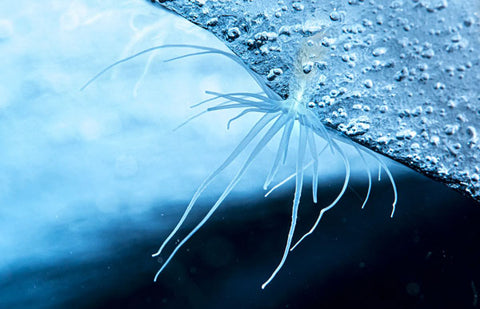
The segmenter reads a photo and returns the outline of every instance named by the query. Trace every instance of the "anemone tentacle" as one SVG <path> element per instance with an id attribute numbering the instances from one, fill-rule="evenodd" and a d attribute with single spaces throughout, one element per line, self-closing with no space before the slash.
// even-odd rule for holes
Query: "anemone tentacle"
<path id="1" fill-rule="evenodd" d="M 174 249 L 170 255 L 157 273 L 154 280 L 155 282 L 158 276 L 169 263 L 174 256 L 183 245 L 204 225 L 232 190 L 241 178 L 247 169 L 259 153 L 269 142 L 283 126 L 286 121 L 284 114 L 276 118 L 278 119 L 274 123 L 265 134 L 251 153 L 246 161 L 240 169 L 222 194 L 213 206 L 205 216 L 200 222 Z M 159 250 L 158 256 L 161 250 Z M 175 231 L 176 233 L 177 227 Z"/>
<path id="2" fill-rule="evenodd" d="M 270 108 L 273 110 L 280 110 L 279 103 L 278 101 L 275 101 L 268 98 L 260 95 L 250 94 L 242 92 L 236 93 L 230 93 L 224 94 L 212 91 L 206 91 L 205 93 L 227 99 L 250 106 L 262 106 Z M 257 101 L 249 100 L 248 99 L 239 97 L 240 96 L 250 96 L 253 98 L 257 99 Z"/>
<path id="3" fill-rule="evenodd" d="M 195 56 L 199 56 L 203 55 L 212 54 L 212 52 L 210 51 L 202 51 L 204 52 L 199 52 L 191 53 L 179 56 L 178 56 L 171 58 L 163 60 L 163 62 L 170 62 L 186 58 Z"/>
<path id="4" fill-rule="evenodd" d="M 351 171 L 349 160 L 337 142 L 340 138 L 330 133 L 313 110 L 308 107 L 311 103 L 305 105 L 306 97 L 304 92 L 309 84 L 306 80 L 301 80 L 288 98 L 284 99 L 267 86 L 261 77 L 250 69 L 236 55 L 214 48 L 189 44 L 168 44 L 151 47 L 117 61 L 102 70 L 84 84 L 81 90 L 86 88 L 97 79 L 116 66 L 145 54 L 151 53 L 143 72 L 136 84 L 134 90 L 134 96 L 149 69 L 157 50 L 171 48 L 189 48 L 197 51 L 163 60 L 169 62 L 196 56 L 215 54 L 222 55 L 232 60 L 244 68 L 252 77 L 263 92 L 259 93 L 236 92 L 224 93 L 206 91 L 211 97 L 191 106 L 192 108 L 218 100 L 224 100 L 205 109 L 190 117 L 175 129 L 179 128 L 207 112 L 233 109 L 241 111 L 227 122 L 227 130 L 232 122 L 250 113 L 256 112 L 265 114 L 254 125 L 223 163 L 204 180 L 194 194 L 180 220 L 153 256 L 159 256 L 182 226 L 201 195 L 216 178 L 222 172 L 258 137 L 263 134 L 231 181 L 211 208 L 195 227 L 176 245 L 155 276 L 154 282 L 183 245 L 206 223 L 235 187 L 251 164 L 268 143 L 282 130 L 282 134 L 273 164 L 267 176 L 263 186 L 266 191 L 275 178 L 281 165 L 286 163 L 292 132 L 296 122 L 299 127 L 299 137 L 295 172 L 269 190 L 265 195 L 266 197 L 295 176 L 295 190 L 292 208 L 291 221 L 284 252 L 278 265 L 270 276 L 262 285 L 262 290 L 270 283 L 282 268 L 288 256 L 303 240 L 314 232 L 325 212 L 335 207 L 343 196 L 349 184 Z M 292 246 L 304 181 L 304 171 L 313 165 L 312 182 L 312 195 L 314 204 L 318 202 L 319 158 L 328 146 L 334 155 L 338 153 L 344 162 L 345 176 L 342 188 L 334 200 L 327 206 L 321 209 L 317 218 L 311 229 L 306 233 Z M 379 162 L 379 179 L 383 168 L 391 182 L 394 195 L 391 216 L 393 217 L 397 200 L 397 189 L 391 172 L 382 160 L 368 150 L 364 152 Z M 362 205 L 363 210 L 370 196 L 372 184 L 372 176 L 362 151 L 356 144 L 350 142 L 360 156 L 365 166 L 368 177 L 368 189 Z M 317 150 L 317 138 L 326 143 L 319 153 Z M 312 159 L 308 164 L 304 164 L 308 147 Z"/>
<path id="5" fill-rule="evenodd" d="M 265 191 L 273 180 L 279 168 L 279 164 L 286 155 L 292 130 L 294 124 L 294 120 L 290 120 L 285 126 L 282 135 L 281 140 L 279 144 L 275 159 L 271 169 L 267 177 L 263 187 Z"/>
<path id="6" fill-rule="evenodd" d="M 133 96 L 136 97 L 137 97 L 138 93 L 138 88 L 139 90 L 140 86 L 148 72 L 150 68 L 152 62 L 156 55 L 155 53 L 152 53 L 149 57 L 142 73 L 142 74 L 139 78 L 135 84 L 133 91 Z"/>
<path id="7" fill-rule="evenodd" d="M 232 163 L 233 161 L 258 134 L 273 120 L 278 117 L 278 114 L 266 114 L 258 121 L 244 138 L 225 161 L 211 174 L 204 181 L 197 190 L 191 200 L 180 220 L 172 231 L 162 244 L 160 248 L 156 253 L 152 255 L 154 257 L 159 255 L 170 240 L 177 232 L 183 224 L 194 205 L 201 194 L 216 177 L 216 176 Z"/>
<path id="8" fill-rule="evenodd" d="M 348 186 L 349 181 L 350 177 L 350 164 L 348 159 L 343 151 L 333 139 L 333 143 L 334 148 L 338 151 L 343 160 L 345 167 L 345 172 L 346 172 L 345 176 L 344 183 L 340 192 L 337 196 L 335 200 L 328 206 L 323 208 L 320 212 L 318 217 L 312 228 L 304 235 L 297 242 L 291 249 L 292 252 L 306 237 L 312 234 L 318 225 L 324 213 L 333 208 L 337 204 L 344 194 Z"/>
<path id="9" fill-rule="evenodd" d="M 396 185 L 393 176 L 390 171 L 388 167 L 376 154 L 369 150 L 365 152 L 368 154 L 376 160 L 379 164 L 379 175 L 382 168 L 384 169 L 391 183 L 394 196 L 394 199 L 392 205 L 392 211 L 390 216 L 392 219 L 395 212 L 396 206 L 398 199 L 398 195 Z"/>
<path id="10" fill-rule="evenodd" d="M 317 201 L 318 181 L 318 179 L 319 165 L 315 140 L 315 137 L 311 131 L 311 129 L 308 129 L 307 134 L 309 148 L 311 152 L 311 155 L 313 159 L 313 163 L 312 184 L 312 189 L 313 201 L 316 205 Z"/>
<path id="11" fill-rule="evenodd" d="M 268 111 L 264 109 L 256 108 L 247 108 L 242 111 L 236 116 L 230 119 L 229 120 L 227 123 L 227 129 L 230 129 L 230 126 L 232 122 L 246 115 L 246 114 L 254 112 L 267 113 Z"/>
<path id="12" fill-rule="evenodd" d="M 306 135 L 304 126 L 300 125 L 300 133 L 296 169 L 296 174 L 297 172 L 295 191 L 293 204 L 292 209 L 292 216 L 291 223 L 283 256 L 280 262 L 269 278 L 262 284 L 261 288 L 264 289 L 273 279 L 283 266 L 285 262 L 289 252 L 295 230 L 297 219 L 299 206 L 303 185 L 304 158 L 306 145 Z"/>
<path id="13" fill-rule="evenodd" d="M 183 122 L 172 130 L 175 131 L 179 129 L 187 124 L 193 120 L 201 116 L 210 111 L 212 111 L 215 109 L 212 109 L 213 107 L 210 107 L 193 115 L 188 118 Z M 230 102 L 228 101 L 224 101 L 214 106 L 215 107 L 218 107 L 223 106 L 228 103 Z"/>
<path id="14" fill-rule="evenodd" d="M 270 189 L 264 196 L 264 197 L 268 197 L 271 193 L 283 185 L 290 180 L 294 178 L 297 174 L 298 173 L 294 172 L 282 181 Z M 304 170 L 305 170 L 309 167 L 314 163 L 314 162 L 313 158 L 309 163 L 304 166 Z M 319 156 L 327 149 L 328 145 L 327 143 L 318 154 L 318 156 Z"/>
<path id="15" fill-rule="evenodd" d="M 366 196 L 363 203 L 361 207 L 361 209 L 365 209 L 364 208 L 367 203 L 370 196 L 372 185 L 372 178 L 370 168 L 369 168 L 366 160 L 362 152 L 362 149 L 356 144 L 352 142 L 349 143 L 352 145 L 359 155 L 364 165 L 366 173 L 367 173 L 368 181 L 368 187 L 367 191 Z"/>
<path id="16" fill-rule="evenodd" d="M 83 85 L 80 89 L 81 92 L 88 87 L 92 83 L 97 79 L 110 70 L 115 67 L 121 64 L 129 61 L 142 55 L 150 53 L 159 50 L 163 49 L 176 48 L 190 48 L 200 50 L 207 51 L 211 54 L 219 54 L 225 56 L 238 64 L 244 68 L 254 79 L 258 85 L 269 98 L 275 100 L 281 100 L 281 97 L 277 94 L 271 89 L 266 86 L 259 75 L 252 71 L 239 59 L 234 55 L 218 49 L 202 46 L 190 44 L 165 44 L 151 47 L 140 51 L 130 56 L 121 59 L 113 63 L 106 67 L 94 76 Z M 196 56 L 196 54 L 189 54 L 192 56 Z"/>

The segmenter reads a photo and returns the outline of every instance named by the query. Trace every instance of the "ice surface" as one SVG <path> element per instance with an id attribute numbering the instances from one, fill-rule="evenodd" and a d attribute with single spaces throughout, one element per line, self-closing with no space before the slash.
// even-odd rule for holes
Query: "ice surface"
<path id="1" fill-rule="evenodd" d="M 318 116 L 324 123 L 365 146 L 404 164 L 475 199 L 480 200 L 480 162 L 478 136 L 480 117 L 478 84 L 480 80 L 480 4 L 476 1 L 453 0 L 305 1 L 297 0 L 275 1 L 204 1 L 173 0 L 156 2 L 217 35 L 252 69 L 260 74 L 267 85 L 284 98 L 291 94 L 298 80 L 307 77 L 313 81 L 305 94 L 317 108 Z M 301 60 L 304 71 L 299 74 L 296 64 Z"/>

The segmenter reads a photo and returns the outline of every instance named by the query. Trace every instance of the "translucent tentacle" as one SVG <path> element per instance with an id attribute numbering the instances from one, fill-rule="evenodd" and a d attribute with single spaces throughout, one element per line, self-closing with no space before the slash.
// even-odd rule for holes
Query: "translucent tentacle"
<path id="1" fill-rule="evenodd" d="M 305 153 L 306 143 L 306 128 L 302 125 L 300 125 L 300 133 L 298 153 L 296 168 L 297 175 L 296 180 L 296 185 L 292 209 L 292 216 L 291 223 L 284 252 L 281 260 L 277 267 L 273 272 L 269 278 L 261 285 L 263 290 L 273 279 L 283 266 L 285 262 L 289 252 L 295 230 L 297 219 L 299 205 L 302 191 L 303 183 L 303 177 L 304 165 L 303 167 Z"/>
<path id="2" fill-rule="evenodd" d="M 382 163 L 384 166 L 385 171 L 387 174 L 392 185 L 392 187 L 394 194 L 394 200 L 392 204 L 392 207 L 391 218 L 393 218 L 396 208 L 397 200 L 398 202 L 398 195 L 395 182 L 393 177 L 388 167 L 382 162 Z"/>
<path id="3" fill-rule="evenodd" d="M 194 108 L 207 103 L 212 101 L 220 99 L 222 97 L 214 96 L 216 97 L 209 98 L 201 101 L 197 103 L 190 106 L 190 108 Z M 229 99 L 228 101 L 230 101 Z"/>
<path id="4" fill-rule="evenodd" d="M 208 54 L 216 54 L 215 52 L 209 51 L 202 51 L 204 52 L 199 52 L 187 54 L 171 58 L 164 60 L 164 62 L 170 62 L 186 58 L 194 56 L 196 56 Z"/>
<path id="5" fill-rule="evenodd" d="M 175 131 L 179 129 L 187 124 L 193 120 L 209 112 L 214 111 L 230 109 L 239 108 L 245 108 L 245 105 L 241 104 L 233 104 L 225 105 L 230 102 L 229 101 L 225 101 L 215 106 L 207 108 L 207 109 L 200 112 L 190 117 L 186 120 L 176 127 L 175 127 L 173 131 Z M 250 112 L 259 112 L 268 113 L 269 111 L 264 109 L 253 107 L 255 108 L 249 108 L 243 111 L 235 117 L 229 120 L 227 124 L 227 129 L 231 128 L 230 127 L 231 122 L 241 117 Z"/>
<path id="6" fill-rule="evenodd" d="M 281 140 L 279 144 L 275 159 L 271 169 L 267 177 L 263 187 L 265 191 L 266 190 L 273 180 L 275 176 L 278 171 L 280 163 L 281 160 L 282 162 L 282 156 L 286 155 L 286 151 L 285 149 L 289 147 L 289 141 L 294 121 L 292 118 L 285 126 L 282 135 Z"/>
<path id="7" fill-rule="evenodd" d="M 265 197 L 267 197 L 274 191 L 296 176 L 296 172 L 294 173 L 293 173 L 282 181 L 270 189 L 264 196 Z M 305 170 L 311 166 L 314 162 L 313 158 L 308 164 L 304 166 L 304 170 Z M 326 144 L 318 154 L 319 157 L 324 151 L 325 151 L 328 146 L 328 144 Z"/>
<path id="8" fill-rule="evenodd" d="M 232 162 L 245 148 L 260 132 L 263 128 L 275 118 L 279 116 L 275 114 L 266 114 L 257 122 L 245 137 L 239 144 L 225 161 L 211 174 L 206 178 L 197 190 L 191 200 L 180 220 L 172 231 L 162 244 L 158 251 L 152 255 L 154 257 L 160 255 L 162 251 L 166 245 L 177 232 L 180 228 L 184 222 L 197 200 L 201 194 L 216 177 L 223 170 L 232 163 Z"/>
<path id="9" fill-rule="evenodd" d="M 270 189 L 264 196 L 264 197 L 268 197 L 271 193 L 283 185 L 287 182 L 292 179 L 298 174 L 295 173 L 297 172 L 293 173 L 282 181 Z M 305 166 L 307 167 L 311 166 L 313 164 L 313 160 L 312 160 Z"/>
<path id="10" fill-rule="evenodd" d="M 155 276 L 154 281 L 158 278 L 158 276 L 169 263 L 174 256 L 183 245 L 199 230 L 212 215 L 228 195 L 242 177 L 246 170 L 254 160 L 258 154 L 275 135 L 281 128 L 285 124 L 286 120 L 285 116 L 280 116 L 270 128 L 267 132 L 259 142 L 250 155 L 247 160 L 240 169 L 222 194 L 207 214 L 193 230 L 177 245 Z"/>
<path id="11" fill-rule="evenodd" d="M 351 144 L 355 149 L 359 155 L 364 164 L 365 170 L 367 172 L 368 180 L 368 187 L 367 191 L 366 196 L 363 203 L 361 208 L 364 209 L 364 208 L 367 203 L 371 192 L 372 184 L 372 178 L 370 169 L 366 160 L 361 150 L 358 145 L 353 142 L 351 142 Z"/>
<path id="12" fill-rule="evenodd" d="M 291 137 L 291 133 L 293 129 L 293 123 L 294 125 L 293 121 L 289 126 L 286 127 L 287 132 L 286 136 L 287 135 L 285 143 L 288 144 Z M 282 164 L 285 164 L 287 159 L 289 146 L 284 148 L 283 160 Z"/>
<path id="13" fill-rule="evenodd" d="M 269 98 L 258 93 L 240 92 L 236 92 L 234 93 L 227 93 L 224 95 L 235 96 L 243 96 L 248 97 L 255 98 L 261 101 L 267 102 L 273 104 L 278 104 L 278 102 Z"/>
<path id="14" fill-rule="evenodd" d="M 209 112 L 209 110 L 204 110 L 190 117 L 186 120 L 173 129 L 173 131 L 176 131 L 190 122 L 195 119 L 203 115 L 204 114 Z"/>
<path id="15" fill-rule="evenodd" d="M 212 95 L 213 95 L 227 99 L 237 102 L 254 106 L 264 105 L 273 109 L 278 109 L 280 108 L 277 102 L 270 99 L 264 96 L 247 93 L 240 92 L 238 93 L 230 93 L 224 94 L 212 91 L 206 91 L 205 93 Z M 247 98 L 241 98 L 237 96 L 250 97 L 252 97 L 259 100 L 254 101 L 246 99 Z"/>
<path id="16" fill-rule="evenodd" d="M 245 107 L 243 106 L 236 106 L 232 107 L 229 105 L 225 105 L 231 101 L 224 101 L 214 106 L 208 108 L 190 117 L 186 120 L 173 129 L 174 132 L 190 122 L 191 121 L 209 112 L 218 110 L 231 108 L 240 107 Z"/>
<path id="17" fill-rule="evenodd" d="M 149 56 L 149 57 L 142 73 L 142 74 L 136 83 L 134 87 L 133 94 L 134 97 L 137 97 L 138 91 L 139 88 L 144 79 L 147 74 L 153 60 L 156 54 L 154 53 Z"/>
<path id="18" fill-rule="evenodd" d="M 272 90 L 266 86 L 259 75 L 252 71 L 248 69 L 248 68 L 239 58 L 232 54 L 213 48 L 208 51 L 202 52 L 191 53 L 180 56 L 166 60 L 167 61 L 172 61 L 185 58 L 194 56 L 198 56 L 208 54 L 220 54 L 229 58 L 235 62 L 241 65 L 254 79 L 257 83 L 262 89 L 265 94 L 271 99 L 278 100 L 282 99 Z"/>
<path id="19" fill-rule="evenodd" d="M 165 24 L 165 21 L 160 20 L 160 21 L 145 27 L 143 27 L 143 30 L 135 26 L 133 21 L 135 17 L 137 17 L 141 14 L 136 14 L 136 16 L 132 16 L 130 20 L 130 25 L 131 29 L 135 32 L 132 38 L 125 46 L 120 55 L 121 58 L 125 57 L 127 54 L 131 53 L 131 49 L 141 41 L 152 33 L 152 32 L 157 31 Z M 153 40 L 156 40 L 159 39 L 154 37 Z"/>
<path id="20" fill-rule="evenodd" d="M 187 124 L 193 120 L 210 111 L 214 111 L 216 109 L 212 109 L 213 107 L 210 107 L 190 117 L 172 130 L 175 131 L 179 129 Z M 229 103 L 229 101 L 225 101 L 213 106 L 216 107 L 218 107 L 223 106 L 228 103 Z"/>
<path id="21" fill-rule="evenodd" d="M 330 145 L 330 148 L 333 155 L 335 153 L 332 141 L 332 139 L 326 128 L 323 124 L 318 118 L 317 115 L 311 114 L 307 117 L 308 121 L 307 125 L 311 126 L 313 130 L 317 135 L 327 141 L 328 145 Z"/>
<path id="22" fill-rule="evenodd" d="M 201 101 L 195 104 L 190 106 L 190 108 L 194 108 L 209 102 L 223 98 L 219 96 L 215 96 L 210 98 L 209 98 Z M 227 102 L 232 100 L 228 100 L 225 102 Z M 261 94 L 259 93 L 253 93 L 256 94 Z"/>
<path id="23" fill-rule="evenodd" d="M 244 108 L 248 107 L 248 105 L 241 103 L 231 103 L 231 104 L 219 106 L 210 107 L 206 110 L 210 111 L 214 111 L 231 109 L 240 108 Z"/>
<path id="24" fill-rule="evenodd" d="M 225 56 L 229 58 L 243 67 L 254 79 L 258 85 L 267 95 L 270 99 L 277 100 L 281 100 L 281 97 L 272 90 L 266 86 L 261 77 L 257 74 L 248 68 L 238 57 L 234 55 L 218 49 L 203 46 L 188 44 L 166 44 L 164 45 L 160 45 L 145 49 L 137 53 L 127 57 L 121 59 L 113 63 L 102 70 L 94 76 L 81 87 L 79 91 L 83 91 L 86 88 L 93 82 L 108 71 L 117 66 L 128 61 L 140 56 L 157 50 L 171 48 L 191 48 L 200 50 L 207 51 Z"/>
<path id="25" fill-rule="evenodd" d="M 257 108 L 250 108 L 246 109 L 241 112 L 236 116 L 230 119 L 227 124 L 227 129 L 230 129 L 230 126 L 232 122 L 244 116 L 249 113 L 254 112 L 266 112 L 266 110 Z"/>
<path id="26" fill-rule="evenodd" d="M 173 48 L 191 48 L 203 50 L 208 50 L 221 51 L 211 48 L 202 46 L 186 44 L 167 44 L 163 45 L 160 45 L 148 48 L 136 53 L 132 55 L 121 59 L 113 63 L 106 67 L 89 80 L 80 90 L 83 91 L 87 87 L 94 81 L 107 72 L 113 68 L 121 64 L 145 54 L 162 49 Z M 227 54 L 229 53 L 224 53 Z"/>
<path id="27" fill-rule="evenodd" d="M 350 164 L 345 154 L 335 141 L 331 140 L 334 144 L 333 145 L 335 148 L 340 154 L 344 162 L 346 173 L 344 183 L 341 191 L 333 202 L 328 206 L 322 209 L 315 223 L 311 229 L 293 246 L 291 250 L 294 250 L 304 239 L 310 235 L 311 235 L 318 225 L 320 221 L 323 216 L 323 214 L 335 206 L 342 197 L 346 190 L 347 189 L 350 177 Z"/>
<path id="28" fill-rule="evenodd" d="M 312 181 L 312 185 L 313 203 L 317 203 L 318 181 L 319 161 L 318 163 L 317 149 L 315 141 L 315 138 L 311 131 L 311 129 L 308 129 L 307 135 L 309 148 L 311 152 L 311 155 L 313 159 L 313 170 Z"/>
<path id="29" fill-rule="evenodd" d="M 182 59 L 189 57 L 198 56 L 208 54 L 220 54 L 226 56 L 242 66 L 254 79 L 257 83 L 262 89 L 265 94 L 271 99 L 278 100 L 282 99 L 271 89 L 264 85 L 264 83 L 259 75 L 248 69 L 248 67 L 239 59 L 235 57 L 235 55 L 216 49 L 212 48 L 212 49 L 208 51 L 202 52 L 191 53 L 180 56 L 165 60 L 167 62 Z"/>
<path id="30" fill-rule="evenodd" d="M 236 103 L 241 104 L 245 106 L 253 107 L 257 107 L 267 109 L 272 111 L 276 111 L 277 109 L 272 108 L 272 106 L 263 104 L 265 102 L 255 101 L 250 100 L 243 98 L 230 96 L 228 95 L 220 95 L 220 97 L 224 98 Z M 208 92 L 206 92 L 210 94 L 212 93 Z"/>
<path id="31" fill-rule="evenodd" d="M 379 162 L 378 169 L 378 180 L 380 183 L 381 179 L 381 174 L 382 166 Z"/>
<path id="32" fill-rule="evenodd" d="M 371 153 L 371 151 L 366 152 L 379 163 L 379 170 L 380 172 L 382 167 L 385 171 L 391 183 L 393 191 L 394 197 L 393 204 L 392 202 L 392 207 L 391 218 L 393 218 L 393 217 L 398 199 L 398 195 L 396 185 L 393 177 L 388 167 L 375 153 Z"/>

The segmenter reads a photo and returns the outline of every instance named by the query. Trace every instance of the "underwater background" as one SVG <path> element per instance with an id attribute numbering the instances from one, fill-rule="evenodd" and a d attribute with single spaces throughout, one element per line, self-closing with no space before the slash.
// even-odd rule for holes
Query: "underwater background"
<path id="1" fill-rule="evenodd" d="M 239 120 L 227 131 L 226 124 L 234 113 L 208 113 L 177 130 L 172 130 L 198 111 L 189 106 L 209 97 L 203 91 L 260 91 L 249 75 L 232 61 L 213 55 L 168 62 L 162 61 L 183 54 L 189 50 L 167 50 L 130 61 L 106 74 L 82 92 L 81 86 L 104 67 L 119 59 L 151 46 L 162 44 L 197 44 L 226 50 L 222 43 L 206 32 L 174 15 L 149 5 L 148 1 L 68 1 L 49 0 L 29 3 L 3 1 L 0 5 L 0 266 L 0 308 L 344 308 L 477 308 L 480 283 L 480 209 L 475 202 L 402 166 L 389 162 L 398 186 L 399 200 L 395 216 L 390 218 L 392 189 L 384 174 L 380 183 L 375 178 L 371 197 L 365 209 L 361 209 L 368 181 L 362 165 L 352 153 L 353 179 L 349 189 L 338 205 L 326 214 L 314 234 L 289 256 L 285 265 L 265 291 L 260 288 L 281 259 L 290 221 L 294 184 L 289 183 L 265 199 L 262 185 L 275 151 L 273 147 L 266 149 L 235 190 L 209 222 L 182 248 L 155 283 L 153 277 L 164 260 L 151 257 L 179 219 L 199 184 L 224 159 L 253 124 L 255 117 Z M 309 229 L 321 207 L 335 199 L 343 183 L 344 167 L 332 156 L 326 155 L 322 164 L 319 205 L 312 204 L 308 180 L 303 193 L 298 228 L 299 235 Z M 231 178 L 238 164 L 220 176 L 203 196 L 180 236 L 184 236 L 205 214 Z M 284 167 L 283 177 L 294 171 L 294 159 Z M 372 161 L 372 173 L 378 166 Z"/>

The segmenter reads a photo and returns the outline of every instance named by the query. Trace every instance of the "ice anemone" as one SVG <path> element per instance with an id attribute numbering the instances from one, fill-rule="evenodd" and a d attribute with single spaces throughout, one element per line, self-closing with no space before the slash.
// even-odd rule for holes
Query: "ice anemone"
<path id="1" fill-rule="evenodd" d="M 166 247 L 182 226 L 202 194 L 215 179 L 221 173 L 235 161 L 249 146 L 253 148 L 221 195 L 202 219 L 175 247 L 154 277 L 154 282 L 183 245 L 206 223 L 235 187 L 257 156 L 276 135 L 281 134 L 276 153 L 263 187 L 267 191 L 265 197 L 291 179 L 295 179 L 295 187 L 290 226 L 284 251 L 279 263 L 270 276 L 262 285 L 262 290 L 271 282 L 283 266 L 290 251 L 294 249 L 307 237 L 313 233 L 325 213 L 337 205 L 349 185 L 351 169 L 349 159 L 340 144 L 348 145 L 354 148 L 364 164 L 368 178 L 368 188 L 361 207 L 364 208 L 370 196 L 372 184 L 372 177 L 365 155 L 373 158 L 379 165 L 379 177 L 383 169 L 391 182 L 394 196 L 391 215 L 393 217 L 397 200 L 397 192 L 394 179 L 388 167 L 377 154 L 354 143 L 339 133 L 324 126 L 318 116 L 317 105 L 310 99 L 309 92 L 318 80 L 316 63 L 322 56 L 320 42 L 323 33 L 318 33 L 301 44 L 296 60 L 292 67 L 293 72 L 289 87 L 289 94 L 287 98 L 282 98 L 265 84 L 264 79 L 251 70 L 235 55 L 218 49 L 202 46 L 186 44 L 170 44 L 151 47 L 115 62 L 98 73 L 81 88 L 82 91 L 98 78 L 113 68 L 134 58 L 163 49 L 190 49 L 194 51 L 164 61 L 174 61 L 189 57 L 213 54 L 224 56 L 234 61 L 250 74 L 261 89 L 261 93 L 238 92 L 232 93 L 205 92 L 212 97 L 193 106 L 211 105 L 182 124 L 181 127 L 191 120 L 209 112 L 225 110 L 239 110 L 238 114 L 227 123 L 227 128 L 234 121 L 249 113 L 257 113 L 261 115 L 259 119 L 231 153 L 199 186 L 178 223 L 164 241 L 153 257 L 160 256 Z M 318 186 L 320 158 L 327 149 L 342 159 L 345 169 L 345 175 L 342 188 L 333 201 L 321 209 L 311 229 L 295 243 L 293 242 L 304 179 L 305 170 L 311 167 L 313 172 L 312 187 L 313 202 L 318 203 L 317 190 Z M 285 164 L 293 131 L 296 126 L 299 132 L 295 172 L 275 186 L 271 186 L 281 166 Z M 305 72 L 304 66 L 306 62 L 315 64 Z M 141 78 L 149 68 L 150 58 Z"/>

